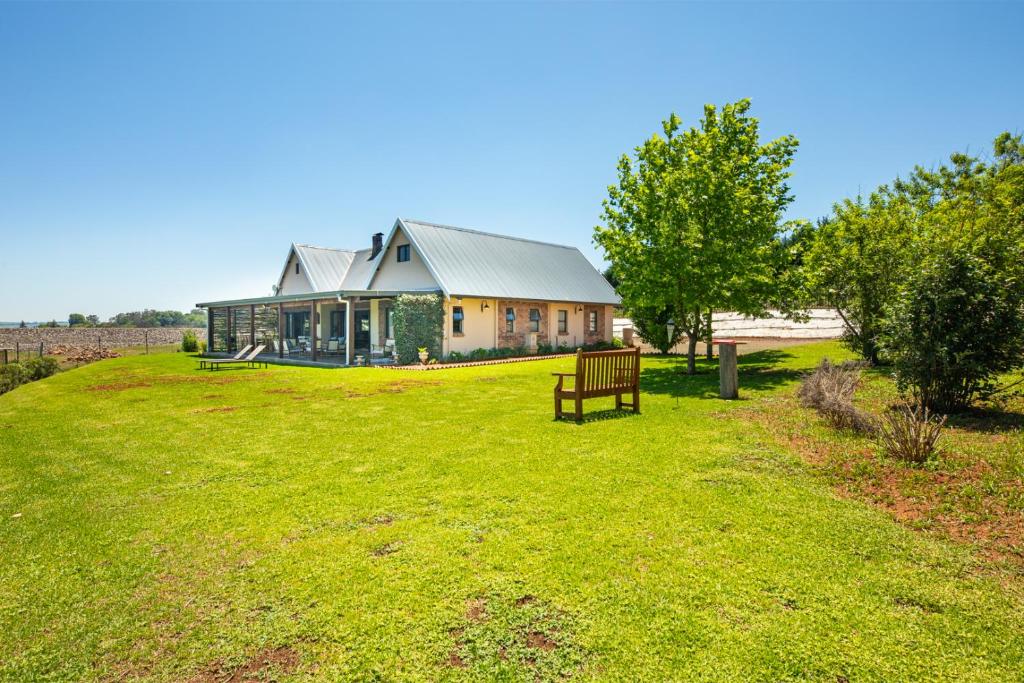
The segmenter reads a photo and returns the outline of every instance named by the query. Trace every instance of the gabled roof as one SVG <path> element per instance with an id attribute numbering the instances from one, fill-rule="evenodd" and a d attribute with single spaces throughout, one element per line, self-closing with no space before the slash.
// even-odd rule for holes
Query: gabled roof
<path id="1" fill-rule="evenodd" d="M 618 304 L 621 300 L 604 277 L 577 248 L 420 221 L 399 218 L 384 243 L 384 253 L 399 228 L 403 231 L 444 293 L 449 296 L 475 296 L 479 297 Z M 372 289 L 376 268 L 375 264 L 362 288 Z"/>
<path id="2" fill-rule="evenodd" d="M 282 282 L 293 252 L 297 257 L 301 265 L 301 272 L 304 273 L 313 291 L 329 291 L 342 289 L 342 283 L 345 276 L 350 270 L 357 253 L 353 251 L 314 246 L 303 244 L 293 244 L 278 282 L 279 287 Z"/>

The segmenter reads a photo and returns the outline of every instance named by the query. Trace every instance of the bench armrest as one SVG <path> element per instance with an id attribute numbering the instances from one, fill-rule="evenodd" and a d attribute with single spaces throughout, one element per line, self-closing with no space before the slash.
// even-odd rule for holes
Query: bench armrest
<path id="1" fill-rule="evenodd" d="M 575 377 L 577 373 L 559 373 L 555 372 L 557 373 L 551 373 L 552 376 L 561 377 Z"/>

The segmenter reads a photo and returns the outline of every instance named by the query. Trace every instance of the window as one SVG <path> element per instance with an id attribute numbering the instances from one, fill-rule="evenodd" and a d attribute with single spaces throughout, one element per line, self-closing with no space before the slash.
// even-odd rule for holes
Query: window
<path id="1" fill-rule="evenodd" d="M 591 333 L 596 333 L 598 328 L 598 315 L 597 311 L 589 311 L 588 314 L 588 331 Z"/>
<path id="2" fill-rule="evenodd" d="M 459 306 L 455 306 L 453 309 L 453 334 L 459 335 L 463 335 L 463 324 L 464 318 L 463 307 Z"/>
<path id="3" fill-rule="evenodd" d="M 532 308 L 529 312 L 530 328 L 530 332 L 540 332 L 540 322 L 541 318 L 539 309 Z"/>
<path id="4" fill-rule="evenodd" d="M 410 246 L 411 245 L 407 244 L 397 246 L 397 262 L 408 262 L 410 259 Z"/>
<path id="5" fill-rule="evenodd" d="M 508 307 L 506 310 L 506 333 L 510 334 L 514 333 L 515 329 L 515 321 L 516 317 L 514 308 Z"/>
<path id="6" fill-rule="evenodd" d="M 298 261 L 296 261 L 295 266 L 295 273 L 296 275 L 300 274 L 300 265 Z"/>
<path id="7" fill-rule="evenodd" d="M 564 335 L 568 334 L 568 310 L 558 310 L 558 334 Z"/>

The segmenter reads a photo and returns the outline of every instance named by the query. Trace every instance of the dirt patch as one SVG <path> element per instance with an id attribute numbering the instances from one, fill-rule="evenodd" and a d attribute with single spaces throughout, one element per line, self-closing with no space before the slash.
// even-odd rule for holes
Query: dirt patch
<path id="1" fill-rule="evenodd" d="M 815 430 L 814 418 L 807 420 L 809 412 L 799 408 L 791 397 L 783 400 L 764 402 L 761 406 L 735 413 L 760 423 L 781 446 L 797 454 L 817 471 L 827 477 L 839 495 L 867 502 L 885 510 L 896 520 L 915 530 L 936 532 L 955 541 L 973 546 L 979 555 L 988 561 L 1008 561 L 1024 567 L 1024 479 L 1008 475 L 992 463 L 1008 451 L 1007 434 L 994 434 L 947 427 L 940 443 L 940 460 L 927 467 L 914 467 L 880 456 L 870 438 L 830 431 L 823 435 Z"/>
<path id="2" fill-rule="evenodd" d="M 466 668 L 466 663 L 462 658 L 459 652 L 459 647 L 449 654 L 448 662 L 447 662 L 450 667 L 459 668 Z"/>
<path id="3" fill-rule="evenodd" d="M 467 602 L 465 614 L 465 619 L 471 622 L 479 622 L 487 619 L 486 602 L 485 598 L 477 598 Z"/>
<path id="4" fill-rule="evenodd" d="M 153 385 L 148 382 L 118 382 L 114 383 L 97 385 L 88 388 L 87 391 L 102 392 L 106 392 L 123 391 L 129 389 L 150 387 Z"/>
<path id="5" fill-rule="evenodd" d="M 402 545 L 399 541 L 387 543 L 374 549 L 371 554 L 375 557 L 384 557 L 396 553 Z"/>
<path id="6" fill-rule="evenodd" d="M 539 631 L 533 631 L 527 635 L 526 641 L 527 647 L 538 649 L 548 652 L 552 651 L 557 647 L 557 643 L 546 634 Z"/>
<path id="7" fill-rule="evenodd" d="M 219 406 L 217 407 L 213 407 L 197 409 L 190 411 L 192 413 L 227 413 L 236 411 L 239 408 L 232 406 Z"/>
<path id="8" fill-rule="evenodd" d="M 224 395 L 218 394 L 207 394 L 209 395 L 205 395 L 201 398 L 209 400 L 218 399 L 224 398 Z"/>
<path id="9" fill-rule="evenodd" d="M 300 654 L 290 647 L 285 646 L 276 648 L 262 650 L 242 665 L 230 669 L 219 663 L 213 664 L 204 671 L 189 679 L 190 683 L 251 683 L 274 680 L 281 674 L 287 675 L 296 672 L 300 663 Z"/>
<path id="10" fill-rule="evenodd" d="M 350 387 L 344 386 L 337 387 L 338 390 L 344 391 L 347 398 L 360 398 L 373 396 L 383 394 L 389 394 L 402 393 L 410 389 L 420 387 L 441 385 L 443 382 L 427 380 L 422 381 L 404 380 L 400 380 L 364 390 L 355 390 Z"/>
<path id="11" fill-rule="evenodd" d="M 527 594 L 517 599 L 514 604 L 518 608 L 520 608 L 533 603 L 538 599 L 534 595 Z"/>
<path id="12" fill-rule="evenodd" d="M 264 393 L 269 394 L 292 394 L 296 393 L 296 389 L 286 388 L 275 388 L 264 391 Z"/>
<path id="13" fill-rule="evenodd" d="M 392 524 L 395 520 L 393 516 L 389 514 L 382 514 L 372 517 L 369 521 L 369 525 L 376 526 L 388 526 Z"/>

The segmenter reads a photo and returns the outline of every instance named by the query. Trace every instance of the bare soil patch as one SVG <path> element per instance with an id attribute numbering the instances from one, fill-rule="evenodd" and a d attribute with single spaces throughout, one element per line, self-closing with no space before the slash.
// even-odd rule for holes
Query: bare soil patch
<path id="1" fill-rule="evenodd" d="M 204 671 L 189 679 L 189 683 L 252 683 L 276 680 L 275 674 L 292 674 L 297 670 L 300 663 L 300 657 L 297 651 L 286 645 L 278 648 L 266 649 L 259 652 L 242 665 L 233 668 L 229 668 L 220 663 L 214 663 Z"/>

